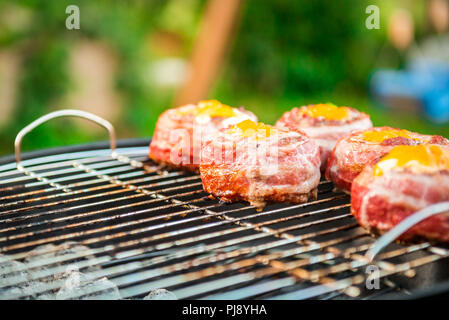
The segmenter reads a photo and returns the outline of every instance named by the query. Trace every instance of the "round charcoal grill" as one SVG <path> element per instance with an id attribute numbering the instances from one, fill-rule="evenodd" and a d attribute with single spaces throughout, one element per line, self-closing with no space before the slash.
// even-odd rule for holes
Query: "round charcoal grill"
<path id="1" fill-rule="evenodd" d="M 418 297 L 449 289 L 448 249 L 425 243 L 403 245 L 392 243 L 380 253 L 372 263 L 363 256 L 376 240 L 359 226 L 350 213 L 349 195 L 333 191 L 333 184 L 322 179 L 319 186 L 318 200 L 298 205 L 270 204 L 261 213 L 246 203 L 224 204 L 209 198 L 203 190 L 199 175 L 166 169 L 147 159 L 149 139 L 118 141 L 116 146 L 114 130 L 108 122 L 83 112 L 68 110 L 48 115 L 24 129 L 16 140 L 16 157 L 11 156 L 0 159 L 0 299 L 59 298 L 62 289 L 66 299 L 94 298 L 98 299 L 111 297 L 104 287 L 92 285 L 79 290 L 67 290 L 67 276 L 74 267 L 83 275 L 88 275 L 87 284 L 102 280 L 118 288 L 119 298 L 140 298 L 164 288 L 177 298 L 224 299 L 348 299 L 395 297 Z M 52 118 L 65 115 L 86 117 L 99 123 L 109 130 L 110 142 L 44 150 L 20 154 L 20 142 L 24 135 L 38 125 Z M 79 250 L 61 250 L 68 242 L 70 247 L 76 246 Z"/>

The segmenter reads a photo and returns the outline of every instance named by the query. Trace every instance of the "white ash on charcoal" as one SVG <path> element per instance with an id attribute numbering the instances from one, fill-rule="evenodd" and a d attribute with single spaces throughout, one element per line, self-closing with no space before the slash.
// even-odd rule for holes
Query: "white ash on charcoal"
<path id="1" fill-rule="evenodd" d="M 8 285 L 11 281 L 9 280 L 12 278 L 19 280 L 23 282 L 28 280 L 28 274 L 25 267 L 23 263 L 16 261 L 12 259 L 8 256 L 0 254 L 0 284 L 4 285 Z"/>
<path id="2" fill-rule="evenodd" d="M 0 288 L 0 300 L 15 298 L 30 299 L 54 299 L 54 294 L 46 292 L 39 294 L 34 293 L 37 291 L 44 291 L 46 283 L 39 281 L 30 281 L 30 274 L 26 269 L 25 264 L 14 260 L 6 255 L 0 255 L 0 284 L 3 288 Z M 14 285 L 7 286 L 12 283 Z"/>
<path id="3" fill-rule="evenodd" d="M 156 290 L 152 290 L 148 295 L 143 298 L 143 300 L 177 300 L 177 298 L 175 294 L 165 289 L 154 289 Z"/>
<path id="4" fill-rule="evenodd" d="M 54 260 L 66 255 L 69 255 L 86 253 L 89 249 L 88 247 L 81 245 L 76 242 L 70 241 L 71 242 L 66 242 L 59 245 L 48 244 L 37 247 L 28 253 L 27 259 L 26 257 L 24 262 L 33 263 L 31 262 L 50 260 L 54 261 Z M 39 269 L 43 270 L 57 266 L 70 265 L 75 265 L 79 262 L 84 262 L 95 258 L 96 257 L 90 254 L 87 255 L 83 254 L 82 256 L 77 258 L 66 261 L 55 262 L 50 264 L 49 266 L 39 267 L 35 269 L 31 269 L 31 273 L 32 272 Z M 101 269 L 99 266 L 89 266 L 86 268 L 84 268 L 83 272 L 90 272 L 97 271 Z M 63 275 L 64 271 L 55 274 L 53 279 L 59 279 Z"/>
<path id="5" fill-rule="evenodd" d="M 75 299 L 120 299 L 118 288 L 106 278 L 95 280 L 88 274 L 102 269 L 98 265 L 85 267 L 80 264 L 95 258 L 93 254 L 86 254 L 90 248 L 74 242 L 66 242 L 59 245 L 48 244 L 37 247 L 28 253 L 26 258 L 22 262 L 14 260 L 10 257 L 4 255 L 0 255 L 0 299 L 65 299 L 70 296 L 73 292 L 87 292 L 86 296 Z M 64 283 L 55 289 L 45 290 L 56 281 Z M 80 254 L 81 257 L 64 259 L 64 256 Z M 8 287 L 8 281 L 12 284 Z M 93 294 L 89 294 L 92 290 Z"/>
<path id="6" fill-rule="evenodd" d="M 89 275 L 79 272 L 75 266 L 64 273 L 67 277 L 64 286 L 60 289 L 56 295 L 56 300 L 117 300 L 122 298 L 116 285 L 105 277 L 100 279 L 92 279 Z"/>
<path id="7" fill-rule="evenodd" d="M 27 256 L 24 260 L 25 263 L 34 264 L 44 264 L 46 265 L 28 268 L 28 272 L 32 275 L 34 279 L 39 279 L 39 281 L 47 283 L 58 280 L 63 280 L 66 278 L 65 271 L 69 268 L 74 265 L 78 268 L 77 263 L 87 261 L 96 257 L 89 254 L 85 254 L 89 249 L 88 247 L 81 245 L 76 242 L 71 241 L 56 245 L 50 244 L 38 246 L 27 254 Z M 82 271 L 87 273 L 97 271 L 101 269 L 99 266 L 88 266 Z M 75 254 L 82 254 L 81 257 L 59 261 L 57 261 L 67 255 L 73 255 Z M 49 274 L 49 276 L 43 277 L 41 275 L 42 273 Z M 57 293 L 57 289 L 52 292 Z"/>
<path id="8" fill-rule="evenodd" d="M 29 281 L 25 283 L 6 289 L 0 289 L 0 300 L 12 299 L 35 300 L 55 300 L 55 295 L 50 292 L 46 292 L 37 294 L 36 291 L 45 291 L 47 286 L 46 282 L 36 281 Z"/>

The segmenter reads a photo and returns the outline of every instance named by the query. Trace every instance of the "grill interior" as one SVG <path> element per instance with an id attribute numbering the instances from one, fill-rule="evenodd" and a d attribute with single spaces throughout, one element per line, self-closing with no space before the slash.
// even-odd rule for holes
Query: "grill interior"
<path id="1" fill-rule="evenodd" d="M 402 245 L 394 243 L 381 253 L 373 264 L 379 269 L 380 289 L 366 289 L 368 261 L 362 256 L 375 240 L 360 227 L 350 213 L 349 195 L 333 191 L 332 182 L 320 181 L 318 200 L 298 205 L 270 204 L 260 213 L 246 203 L 224 204 L 208 198 L 202 187 L 199 175 L 164 169 L 147 159 L 148 140 L 120 141 L 116 157 L 112 157 L 106 144 L 40 152 L 22 161 L 25 171 L 18 171 L 12 158 L 3 159 L 0 166 L 0 295 L 1 299 L 51 298 L 67 284 L 68 266 L 76 265 L 80 272 L 89 275 L 89 281 L 106 278 L 118 288 L 119 298 L 141 298 L 157 289 L 167 289 L 178 298 L 213 299 L 323 299 L 378 298 L 393 294 L 397 297 L 409 296 L 419 289 L 428 288 L 448 277 L 448 249 L 425 243 Z M 64 289 L 64 298 L 110 298 L 109 293 L 97 286 L 87 286 L 84 291 Z M 58 245 L 67 243 L 78 250 L 62 250 Z M 3 267 L 13 261 L 13 267 Z"/>

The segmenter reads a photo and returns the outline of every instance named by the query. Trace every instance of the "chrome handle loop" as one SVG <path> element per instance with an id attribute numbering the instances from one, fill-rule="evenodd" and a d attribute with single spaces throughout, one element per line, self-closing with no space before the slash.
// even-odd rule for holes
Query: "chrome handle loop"
<path id="1" fill-rule="evenodd" d="M 378 239 L 368 251 L 366 252 L 365 257 L 371 262 L 377 254 L 401 235 L 411 228 L 420 222 L 432 216 L 439 214 L 445 213 L 449 213 L 449 200 L 444 202 L 436 203 L 414 213 L 403 220 L 393 228 Z"/>
<path id="2" fill-rule="evenodd" d="M 16 165 L 19 170 L 25 170 L 21 164 L 21 143 L 24 136 L 38 126 L 47 121 L 55 118 L 68 116 L 84 118 L 92 121 L 98 124 L 108 130 L 110 143 L 111 155 L 114 159 L 117 155 L 116 152 L 116 137 L 115 130 L 111 123 L 104 119 L 91 113 L 79 110 L 71 109 L 66 109 L 49 113 L 37 119 L 22 129 L 16 136 L 14 145 L 15 147 L 15 151 Z"/>

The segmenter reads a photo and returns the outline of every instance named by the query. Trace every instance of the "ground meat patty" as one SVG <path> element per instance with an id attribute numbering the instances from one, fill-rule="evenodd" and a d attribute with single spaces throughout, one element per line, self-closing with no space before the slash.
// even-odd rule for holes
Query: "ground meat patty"
<path id="1" fill-rule="evenodd" d="M 415 212 L 435 203 L 449 200 L 449 147 L 434 145 L 419 145 L 417 146 L 398 146 L 394 148 L 376 164 L 372 163 L 365 167 L 361 173 L 353 180 L 351 191 L 351 211 L 362 226 L 372 232 L 381 234 L 388 231 L 401 221 Z M 440 242 L 449 242 L 449 212 L 438 215 L 433 216 L 419 223 L 401 236 L 399 240 L 414 240 L 418 238 Z"/>
<path id="2" fill-rule="evenodd" d="M 394 147 L 400 145 L 409 145 L 430 144 L 449 145 L 449 140 L 439 136 L 424 135 L 404 130 L 388 127 L 375 127 L 375 128 L 363 131 L 355 132 L 348 136 L 339 140 L 335 147 L 329 160 L 325 175 L 327 179 L 333 181 L 336 186 L 346 192 L 350 192 L 352 182 L 367 164 L 377 160 L 381 157 L 386 154 Z"/>
<path id="3" fill-rule="evenodd" d="M 225 202 L 246 201 L 259 208 L 263 208 L 267 202 L 276 202 L 299 203 L 305 202 L 310 198 L 316 199 L 318 186 L 320 178 L 320 163 L 319 148 L 305 133 L 277 128 L 247 120 L 231 127 L 220 131 L 219 135 L 207 141 L 202 151 L 200 170 L 204 190 Z"/>
<path id="4" fill-rule="evenodd" d="M 372 124 L 369 115 L 349 107 L 340 107 L 330 104 L 316 104 L 293 109 L 285 113 L 276 123 L 276 127 L 286 127 L 293 130 L 300 130 L 304 132 L 316 142 L 320 146 L 321 160 L 322 165 L 320 169 L 324 172 L 329 157 L 337 141 L 355 130 L 363 130 L 371 128 Z"/>
<path id="5" fill-rule="evenodd" d="M 257 117 L 250 112 L 242 108 L 233 108 L 222 104 L 216 100 L 201 101 L 196 105 L 188 105 L 176 108 L 170 109 L 162 113 L 158 119 L 153 137 L 149 150 L 149 157 L 155 161 L 173 167 L 193 171 L 198 171 L 199 166 L 201 147 L 204 139 L 214 136 L 220 129 L 224 128 L 247 119 L 257 121 Z"/>

